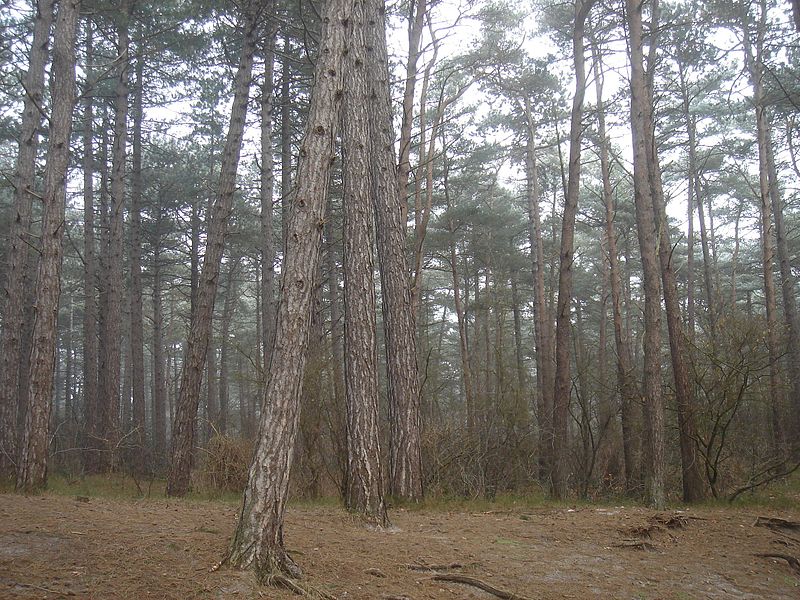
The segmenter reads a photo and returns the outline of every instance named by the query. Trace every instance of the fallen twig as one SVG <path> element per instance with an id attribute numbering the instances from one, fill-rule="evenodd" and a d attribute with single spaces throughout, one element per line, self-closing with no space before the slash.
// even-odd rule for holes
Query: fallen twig
<path id="1" fill-rule="evenodd" d="M 656 547 L 652 544 L 648 542 L 640 540 L 624 540 L 621 542 L 612 546 L 614 547 L 621 548 L 642 550 L 649 551 L 655 551 Z"/>
<path id="2" fill-rule="evenodd" d="M 481 580 L 463 575 L 453 574 L 437 574 L 432 577 L 432 580 L 437 581 L 457 583 L 474 587 L 493 595 L 502 600 L 529 600 L 517 594 L 496 588 L 489 584 Z"/>
<path id="3" fill-rule="evenodd" d="M 421 571 L 443 571 L 456 569 L 460 569 L 464 568 L 462 564 L 454 563 L 447 564 L 434 565 L 416 564 L 411 564 L 407 565 L 408 570 Z"/>
<path id="4" fill-rule="evenodd" d="M 777 553 L 758 553 L 753 556 L 765 558 L 780 559 L 785 560 L 788 564 L 796 573 L 800 574 L 800 561 L 794 557 L 789 555 Z"/>

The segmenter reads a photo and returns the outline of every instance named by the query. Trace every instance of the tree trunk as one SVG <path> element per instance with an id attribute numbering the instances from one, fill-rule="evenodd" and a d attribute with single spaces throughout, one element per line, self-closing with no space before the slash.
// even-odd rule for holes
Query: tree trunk
<path id="1" fill-rule="evenodd" d="M 132 408 L 134 439 L 135 446 L 133 464 L 133 468 L 143 471 L 146 465 L 145 388 L 143 308 L 142 303 L 143 290 L 141 260 L 142 249 L 141 234 L 142 168 L 142 144 L 144 47 L 139 42 L 137 49 L 133 105 L 132 143 L 130 233 L 129 261 L 130 275 L 131 349 L 130 353 L 132 374 Z"/>
<path id="2" fill-rule="evenodd" d="M 408 28 L 409 52 L 406 63 L 406 74 L 403 97 L 399 145 L 400 151 L 397 173 L 398 183 L 398 193 L 401 204 L 401 214 L 400 219 L 403 224 L 407 224 L 408 206 L 408 188 L 411 169 L 410 160 L 410 154 L 412 142 L 413 113 L 417 75 L 417 67 L 421 50 L 420 46 L 427 8 L 427 0 L 415 0 L 409 3 Z"/>
<path id="3" fill-rule="evenodd" d="M 633 418 L 633 408 L 640 395 L 636 379 L 629 335 L 623 325 L 622 302 L 624 292 L 622 284 L 614 220 L 615 209 L 613 199 L 609 151 L 610 143 L 606 128 L 603 94 L 604 75 L 600 50 L 597 45 L 593 44 L 593 63 L 597 103 L 598 132 L 600 140 L 600 158 L 603 187 L 603 201 L 605 213 L 605 240 L 610 272 L 609 280 L 612 303 L 612 316 L 617 363 L 617 385 L 620 396 L 620 410 L 623 440 L 623 455 L 625 470 L 625 491 L 630 496 L 639 485 L 638 476 L 640 472 L 637 428 Z"/>
<path id="4" fill-rule="evenodd" d="M 792 391 L 793 404 L 791 408 L 794 419 L 792 427 L 793 451 L 800 450 L 800 325 L 795 294 L 795 278 L 792 271 L 791 257 L 788 245 L 786 226 L 784 222 L 784 213 L 783 202 L 777 174 L 771 139 L 771 127 L 767 118 L 766 123 L 766 155 L 769 178 L 769 189 L 775 228 L 777 254 L 781 279 L 781 288 L 787 340 L 787 369 Z"/>
<path id="5" fill-rule="evenodd" d="M 105 344 L 101 366 L 104 371 L 102 397 L 104 408 L 103 434 L 107 465 L 113 468 L 116 463 L 120 430 L 119 420 L 122 348 L 121 319 L 123 300 L 124 209 L 126 185 L 126 159 L 128 103 L 129 35 L 127 23 L 131 8 L 129 0 L 124 0 L 120 3 L 117 26 L 117 51 L 119 58 L 116 77 L 111 180 L 111 203 L 109 219 L 107 266 L 107 301 L 103 323 Z"/>
<path id="6" fill-rule="evenodd" d="M 635 210 L 643 274 L 643 289 L 645 297 L 644 318 L 645 329 L 643 338 L 644 352 L 644 404 L 646 423 L 646 492 L 649 503 L 660 510 L 665 506 L 664 478 L 665 472 L 664 411 L 661 384 L 660 341 L 661 313 L 660 296 L 660 277 L 657 253 L 657 234 L 654 216 L 647 148 L 649 141 L 646 125 L 647 106 L 649 102 L 642 48 L 642 4 L 637 0 L 626 0 L 627 18 L 630 37 L 631 81 L 631 122 L 634 163 Z"/>
<path id="7" fill-rule="evenodd" d="M 672 366 L 675 389 L 684 502 L 695 502 L 706 497 L 705 485 L 700 471 L 700 458 L 698 454 L 694 391 L 690 382 L 687 362 L 688 350 L 681 316 L 676 274 L 672 262 L 673 247 L 670 239 L 669 226 L 666 214 L 655 130 L 653 102 L 653 90 L 650 86 L 646 91 L 646 101 L 644 105 L 644 121 L 646 136 L 647 164 L 655 224 L 659 233 L 658 250 L 669 339 Z M 657 0 L 653 0 L 651 21 L 650 50 L 651 57 L 655 54 L 658 10 Z M 655 68 L 654 61 L 650 61 L 650 75 Z M 712 311 L 709 318 L 714 320 Z"/>
<path id="8" fill-rule="evenodd" d="M 230 265 L 227 275 L 227 282 L 224 301 L 220 336 L 220 366 L 219 389 L 219 416 L 218 420 L 220 432 L 226 435 L 228 430 L 229 404 L 229 373 L 230 331 L 238 300 L 238 284 L 236 280 L 238 267 L 241 259 L 237 254 L 230 258 Z"/>
<path id="9" fill-rule="evenodd" d="M 36 14 L 28 66 L 24 82 L 25 93 L 19 136 L 20 140 L 14 175 L 13 219 L 9 233 L 9 247 L 5 258 L 8 262 L 5 278 L 3 322 L 0 358 L 0 479 L 13 475 L 17 457 L 17 417 L 18 411 L 20 370 L 28 368 L 28 357 L 22 354 L 22 335 L 24 327 L 29 247 L 29 240 L 36 174 L 36 159 L 39 142 L 39 131 L 42 118 L 39 107 L 43 106 L 45 67 L 48 57 L 48 47 L 54 7 L 53 0 L 43 0 L 36 3 Z"/>
<path id="10" fill-rule="evenodd" d="M 163 337 L 163 322 L 162 277 L 160 253 L 160 238 L 154 243 L 153 268 L 153 327 L 152 350 L 153 367 L 152 438 L 152 461 L 154 469 L 160 471 L 164 464 L 166 449 L 166 417 L 167 387 L 165 363 L 165 351 Z M 156 222 L 156 228 L 160 226 L 162 215 L 159 201 L 158 214 Z"/>
<path id="11" fill-rule="evenodd" d="M 290 78 L 291 74 L 289 63 L 289 37 L 285 35 L 283 45 L 284 57 L 282 67 L 281 92 L 280 96 L 281 106 L 281 231 L 281 248 L 285 262 L 287 246 L 287 233 L 289 224 L 290 200 L 290 195 L 292 183 L 292 127 L 291 98 L 292 90 Z"/>
<path id="12" fill-rule="evenodd" d="M 385 7 L 382 0 L 374 0 L 367 9 L 367 44 L 375 49 L 368 66 L 368 78 L 372 86 L 370 101 L 373 181 L 378 253 L 381 276 L 382 301 L 387 367 L 390 440 L 389 491 L 392 496 L 414 501 L 421 499 L 423 494 L 421 454 L 420 388 L 418 369 L 416 341 L 406 255 L 405 224 L 402 220 L 402 202 L 397 185 L 391 100 L 385 26 Z"/>
<path id="13" fill-rule="evenodd" d="M 569 464 L 568 428 L 571 385 L 570 368 L 570 345 L 572 290 L 572 272 L 574 256 L 574 233 L 580 185 L 583 104 L 586 86 L 584 46 L 585 22 L 593 0 L 578 0 L 576 4 L 572 39 L 576 85 L 571 114 L 570 147 L 567 190 L 562 221 L 558 298 L 556 313 L 556 365 L 553 402 L 553 438 L 551 474 L 551 492 L 556 499 L 565 499 L 568 490 Z"/>
<path id="14" fill-rule="evenodd" d="M 36 308 L 30 362 L 29 403 L 21 442 L 16 485 L 18 490 L 32 493 L 46 486 L 48 451 L 48 430 L 53 391 L 58 308 L 59 304 L 66 194 L 65 188 L 69 159 L 72 114 L 75 102 L 75 45 L 80 2 L 76 0 L 62 0 L 59 5 L 53 37 L 53 55 L 50 84 L 53 111 L 50 117 L 50 126 L 44 181 L 41 252 L 36 281 Z"/>
<path id="15" fill-rule="evenodd" d="M 340 484 L 340 490 L 343 500 L 347 493 L 347 454 L 344 376 L 343 371 L 344 359 L 343 338 L 344 340 L 342 310 L 339 291 L 339 280 L 336 256 L 336 246 L 330 202 L 327 204 L 324 230 L 326 267 L 328 280 L 328 299 L 330 308 L 331 364 L 331 376 L 333 380 L 333 392 L 334 408 L 330 417 L 331 433 L 336 453 L 336 459 L 341 477 Z"/>
<path id="16" fill-rule="evenodd" d="M 356 513 L 367 523 L 380 527 L 389 525 L 384 498 L 379 431 L 377 343 L 376 334 L 376 310 L 373 249 L 374 241 L 374 212 L 371 201 L 372 185 L 370 174 L 369 115 L 363 108 L 369 105 L 369 87 L 366 69 L 373 58 L 368 56 L 373 49 L 366 47 L 365 33 L 366 23 L 365 5 L 370 0 L 356 0 L 352 16 L 353 32 L 351 45 L 344 68 L 344 98 L 342 121 L 344 237 L 345 385 L 347 414 L 348 470 L 345 504 L 349 510 Z"/>
<path id="17" fill-rule="evenodd" d="M 270 575 L 283 572 L 291 576 L 299 576 L 301 571 L 286 551 L 283 541 L 283 523 L 295 442 L 298 430 L 300 400 L 308 347 L 313 297 L 319 262 L 330 169 L 337 132 L 342 95 L 342 69 L 347 50 L 353 0 L 331 0 L 325 8 L 321 41 L 316 67 L 305 134 L 301 145 L 297 181 L 292 193 L 292 206 L 276 325 L 276 336 L 255 450 L 243 498 L 238 524 L 227 559 L 231 565 L 241 568 L 253 568 L 261 581 L 266 581 Z"/>
<path id="18" fill-rule="evenodd" d="M 97 267 L 94 224 L 94 181 L 95 161 L 93 143 L 93 93 L 92 89 L 95 84 L 92 63 L 94 59 L 92 21 L 87 19 L 85 27 L 85 44 L 86 62 L 84 69 L 86 73 L 85 84 L 83 123 L 83 168 L 84 238 L 83 258 L 84 264 L 83 290 L 84 294 L 83 327 L 83 400 L 84 426 L 83 445 L 85 449 L 82 458 L 85 470 L 91 473 L 97 470 L 97 455 L 93 448 L 98 431 L 98 342 L 97 338 L 98 312 L 96 289 Z"/>
<path id="19" fill-rule="evenodd" d="M 759 166 L 759 196 L 762 268 L 763 274 L 767 325 L 767 340 L 770 363 L 769 370 L 771 420 L 773 437 L 772 441 L 773 453 L 776 458 L 784 458 L 786 437 L 783 423 L 782 408 L 784 400 L 783 388 L 780 379 L 779 360 L 780 354 L 777 324 L 777 305 L 774 278 L 774 254 L 772 217 L 772 201 L 777 189 L 772 192 L 770 177 L 769 121 L 763 86 L 764 69 L 763 64 L 764 40 L 767 24 L 767 6 L 764 0 L 759 0 L 760 16 L 755 32 L 751 31 L 750 17 L 747 13 L 742 13 L 742 35 L 746 66 L 753 88 L 753 103 L 755 110 Z M 756 34 L 755 49 L 749 39 L 752 33 Z"/>
<path id="20" fill-rule="evenodd" d="M 276 28 L 270 27 L 265 44 L 265 69 L 261 103 L 261 178 L 260 182 L 261 236 L 261 318 L 263 349 L 263 364 L 265 373 L 268 368 L 274 334 L 275 319 L 274 302 L 275 258 L 275 249 L 273 225 L 273 202 L 274 180 L 273 138 L 274 88 L 273 82 L 274 72 Z"/>
<path id="21" fill-rule="evenodd" d="M 233 84 L 234 96 L 229 127 L 220 173 L 217 195 L 209 221 L 206 250 L 200 277 L 196 311 L 192 319 L 172 434 L 172 450 L 167 492 L 168 496 L 184 496 L 189 489 L 196 420 L 200 396 L 202 373 L 211 334 L 212 318 L 218 283 L 220 267 L 236 184 L 236 178 L 246 118 L 260 10 L 252 6 L 245 18 L 244 42 L 239 64 Z"/>

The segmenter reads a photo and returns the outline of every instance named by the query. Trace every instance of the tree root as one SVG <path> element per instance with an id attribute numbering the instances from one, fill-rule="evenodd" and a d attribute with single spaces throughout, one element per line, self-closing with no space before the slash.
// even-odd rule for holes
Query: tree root
<path id="1" fill-rule="evenodd" d="M 265 578 L 264 583 L 269 586 L 278 587 L 282 587 L 300 596 L 313 599 L 336 600 L 335 597 L 319 589 L 309 585 L 297 582 L 282 574 L 274 574 Z"/>
<path id="2" fill-rule="evenodd" d="M 432 580 L 446 582 L 457 583 L 474 587 L 493 595 L 502 600 L 528 600 L 526 597 L 510 592 L 496 588 L 489 584 L 481 580 L 463 575 L 453 574 L 437 574 L 432 577 Z"/>
<path id="3" fill-rule="evenodd" d="M 795 572 L 795 573 L 800 574 L 800 561 L 794 557 L 789 555 L 777 553 L 758 553 L 753 556 L 758 557 L 776 559 L 780 559 L 785 560 L 788 564 Z"/>

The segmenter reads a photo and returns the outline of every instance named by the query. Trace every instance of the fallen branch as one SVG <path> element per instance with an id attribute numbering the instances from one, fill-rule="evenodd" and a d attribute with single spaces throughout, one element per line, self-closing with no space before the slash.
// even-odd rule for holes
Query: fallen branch
<path id="1" fill-rule="evenodd" d="M 481 580 L 463 575 L 453 574 L 437 574 L 432 577 L 432 580 L 437 581 L 457 583 L 474 587 L 493 595 L 502 600 L 529 600 L 517 594 L 496 588 L 489 584 Z"/>
<path id="2" fill-rule="evenodd" d="M 794 557 L 789 555 L 777 553 L 758 553 L 753 556 L 758 557 L 776 559 L 780 559 L 785 560 L 788 564 L 796 573 L 800 574 L 800 561 Z"/>
<path id="3" fill-rule="evenodd" d="M 796 531 L 800 530 L 800 522 L 791 521 L 779 518 L 758 516 L 752 526 L 759 527 L 765 527 L 777 532 L 782 533 L 782 530 L 787 530 Z"/>

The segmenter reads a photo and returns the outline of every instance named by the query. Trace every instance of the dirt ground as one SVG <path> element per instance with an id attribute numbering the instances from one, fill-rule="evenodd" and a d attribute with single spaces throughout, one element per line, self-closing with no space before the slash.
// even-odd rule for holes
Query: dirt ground
<path id="1" fill-rule="evenodd" d="M 633 507 L 524 509 L 482 512 L 447 512 L 424 510 L 393 510 L 393 531 L 367 531 L 339 509 L 330 507 L 295 507 L 288 510 L 285 534 L 287 546 L 305 570 L 305 582 L 339 599 L 446 599 L 495 597 L 470 585 L 433 579 L 442 575 L 462 575 L 485 582 L 515 598 L 539 599 L 586 598 L 690 599 L 800 598 L 800 575 L 785 559 L 754 556 L 762 552 L 800 558 L 800 531 L 756 526 L 758 516 L 800 521 L 800 510 L 698 509 L 660 513 Z M 297 598 L 287 591 L 256 586 L 251 575 L 224 569 L 210 571 L 223 554 L 234 524 L 236 507 L 225 503 L 158 500 L 115 500 L 58 496 L 25 497 L 0 494 L 0 598 L 184 599 Z"/>

